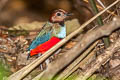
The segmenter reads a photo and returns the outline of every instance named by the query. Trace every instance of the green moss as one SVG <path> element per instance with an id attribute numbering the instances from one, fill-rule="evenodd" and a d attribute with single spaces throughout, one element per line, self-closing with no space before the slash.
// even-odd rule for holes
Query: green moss
<path id="1" fill-rule="evenodd" d="M 94 74 L 89 78 L 86 80 L 110 80 L 108 79 L 102 75 L 100 74 Z M 66 79 L 64 80 L 75 80 L 78 76 L 78 72 L 75 72 L 75 73 L 71 75 Z M 57 78 L 58 76 L 59 78 L 58 74 L 53 80 L 56 80 Z"/>
<path id="2" fill-rule="evenodd" d="M 109 80 L 107 78 L 99 74 L 95 74 L 91 76 L 88 80 Z"/>
<path id="3" fill-rule="evenodd" d="M 27 36 L 29 34 L 28 31 L 24 30 L 8 30 L 9 35 L 12 36 L 21 36 L 19 35 Z"/>
<path id="4" fill-rule="evenodd" d="M 6 80 L 7 78 L 11 73 L 8 67 L 4 64 L 2 63 L 4 62 L 0 61 L 0 80 Z"/>

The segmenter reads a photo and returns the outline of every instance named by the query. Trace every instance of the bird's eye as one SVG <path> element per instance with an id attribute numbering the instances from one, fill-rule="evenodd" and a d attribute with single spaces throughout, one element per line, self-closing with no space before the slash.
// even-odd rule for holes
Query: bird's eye
<path id="1" fill-rule="evenodd" d="M 57 13 L 57 16 L 61 16 L 61 13 Z"/>

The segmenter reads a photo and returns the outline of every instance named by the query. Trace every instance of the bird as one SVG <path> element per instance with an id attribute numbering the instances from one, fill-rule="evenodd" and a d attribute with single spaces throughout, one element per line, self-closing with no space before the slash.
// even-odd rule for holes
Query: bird
<path id="1" fill-rule="evenodd" d="M 42 28 L 34 40 L 33 40 L 28 49 L 29 53 L 27 58 L 28 60 L 31 56 L 36 55 L 40 55 L 44 54 L 44 53 L 55 45 L 64 38 L 66 37 L 66 25 L 64 24 L 65 20 L 67 17 L 72 15 L 72 13 L 70 13 L 62 9 L 56 9 L 58 10 L 54 10 L 51 15 L 48 21 L 44 24 Z"/>

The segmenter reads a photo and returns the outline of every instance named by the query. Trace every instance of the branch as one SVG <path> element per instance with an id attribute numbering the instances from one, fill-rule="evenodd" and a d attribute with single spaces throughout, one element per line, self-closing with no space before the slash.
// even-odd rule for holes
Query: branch
<path id="1" fill-rule="evenodd" d="M 79 68 L 79 63 L 89 54 L 98 43 L 98 41 L 96 41 L 91 47 L 90 45 L 90 49 L 89 47 L 83 54 L 82 52 L 82 55 L 77 58 L 74 62 L 71 63 L 73 64 L 71 64 L 61 73 L 60 74 L 57 78 L 56 80 L 64 80 L 70 76 L 73 72 Z"/>
<path id="2" fill-rule="evenodd" d="M 64 39 L 57 44 L 49 50 L 44 54 L 35 60 L 31 63 L 20 70 L 13 74 L 7 79 L 12 80 L 20 80 L 24 77 L 30 72 L 37 66 L 44 61 L 50 56 L 52 55 L 55 50 L 56 50 L 68 41 L 73 37 L 79 33 L 80 33 L 83 28 L 84 28 L 90 23 L 94 20 L 99 16 L 105 12 L 107 10 L 119 2 L 120 0 L 117 0 L 105 9 L 92 18 L 84 24 L 82 25 L 81 26 L 81 27 L 69 35 Z"/>
<path id="3" fill-rule="evenodd" d="M 45 80 L 45 79 L 47 80 L 51 80 L 57 73 L 68 65 L 75 59 L 87 48 L 88 48 L 89 45 L 98 39 L 104 36 L 108 36 L 115 30 L 119 28 L 120 28 L 120 17 L 118 18 L 119 17 L 115 17 L 112 22 L 103 26 L 102 26 L 90 31 L 84 35 L 80 42 L 77 43 L 75 47 L 74 47 L 62 56 L 53 63 L 52 63 L 48 66 L 47 70 L 46 70 L 41 78 L 41 80 Z"/>
<path id="4" fill-rule="evenodd" d="M 120 49 L 120 38 L 118 38 L 117 41 L 112 44 L 111 45 L 110 47 L 106 49 L 104 53 L 98 56 L 96 60 L 91 63 L 91 64 L 87 66 L 85 71 L 83 73 L 79 74 L 78 78 L 75 80 L 85 80 L 91 76 L 96 70 L 100 68 L 102 64 L 104 64 L 107 60 L 108 62 L 109 57 L 110 59 L 114 53 Z"/>

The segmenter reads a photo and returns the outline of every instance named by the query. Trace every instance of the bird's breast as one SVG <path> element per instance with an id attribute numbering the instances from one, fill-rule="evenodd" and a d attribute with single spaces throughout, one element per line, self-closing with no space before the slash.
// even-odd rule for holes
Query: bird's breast
<path id="1" fill-rule="evenodd" d="M 53 32 L 53 36 L 60 38 L 65 38 L 66 36 L 66 27 L 64 25 L 63 27 L 55 28 L 54 28 Z"/>

